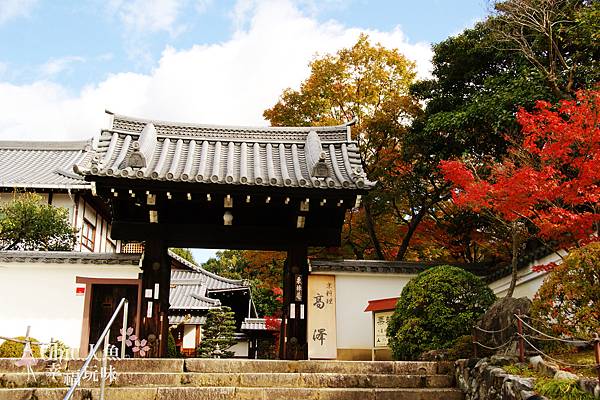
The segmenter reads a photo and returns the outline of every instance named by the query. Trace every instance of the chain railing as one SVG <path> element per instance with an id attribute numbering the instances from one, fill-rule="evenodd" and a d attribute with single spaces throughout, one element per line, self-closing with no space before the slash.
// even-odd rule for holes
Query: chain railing
<path id="1" fill-rule="evenodd" d="M 600 336 L 596 333 L 593 339 L 589 340 L 577 338 L 557 337 L 542 331 L 533 326 L 533 320 L 530 316 L 522 315 L 519 310 L 513 316 L 512 323 L 499 330 L 490 330 L 475 326 L 472 329 L 473 354 L 477 358 L 478 348 L 496 351 L 504 349 L 516 343 L 520 362 L 525 362 L 525 351 L 529 350 L 554 362 L 559 365 L 575 368 L 593 368 L 597 371 L 599 385 L 600 383 Z M 592 346 L 594 350 L 595 360 L 595 364 L 577 364 L 561 360 L 548 354 L 539 348 L 535 341 L 552 342 L 578 346 Z M 504 339 L 503 343 L 498 345 L 495 336 L 498 335 L 505 336 L 502 334 L 511 329 L 516 331 Z M 485 335 L 491 335 L 492 338 L 485 342 Z M 529 334 L 525 332 L 525 329 L 529 330 Z"/>

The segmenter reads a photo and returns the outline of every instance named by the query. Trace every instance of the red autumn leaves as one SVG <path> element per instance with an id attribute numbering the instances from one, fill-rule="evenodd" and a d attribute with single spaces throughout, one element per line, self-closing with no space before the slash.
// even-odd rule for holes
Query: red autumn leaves
<path id="1" fill-rule="evenodd" d="M 579 91 L 576 100 L 563 100 L 556 106 L 540 100 L 532 113 L 520 108 L 516 118 L 522 128 L 523 142 L 511 148 L 508 156 L 501 161 L 481 161 L 473 159 L 442 161 L 439 166 L 445 178 L 454 184 L 453 199 L 457 205 L 478 211 L 485 209 L 494 213 L 506 221 L 525 220 L 537 227 L 539 236 L 544 239 L 560 241 L 561 245 L 569 247 L 578 242 L 597 241 L 597 225 L 600 221 L 598 205 L 600 197 L 600 90 Z"/>

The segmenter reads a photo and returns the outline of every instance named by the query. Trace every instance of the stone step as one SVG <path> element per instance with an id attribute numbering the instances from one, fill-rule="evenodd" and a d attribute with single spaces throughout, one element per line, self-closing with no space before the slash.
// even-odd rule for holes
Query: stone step
<path id="1" fill-rule="evenodd" d="M 106 388 L 106 398 L 112 400 L 199 400 L 292 400 L 296 399 L 311 400 L 464 400 L 464 394 L 457 389 L 355 389 L 323 388 L 319 389 L 303 388 L 247 388 L 225 387 L 137 387 L 135 388 Z M 22 389 L 0 389 L 0 400 L 61 400 L 66 393 L 67 389 L 53 388 L 24 388 Z M 99 389 L 77 389 L 72 399 L 77 400 L 92 400 L 99 399 Z"/>
<path id="2" fill-rule="evenodd" d="M 128 372 L 184 372 L 184 359 L 153 359 L 131 358 L 133 359 L 115 360 L 110 360 L 109 364 L 119 371 Z M 25 367 L 14 365 L 20 359 L 8 358 L 0 358 L 0 373 L 15 372 L 21 372 L 25 371 Z M 74 360 L 62 361 L 57 369 L 60 371 L 79 371 L 85 360 Z M 51 360 L 40 360 L 31 368 L 35 371 L 48 371 L 53 364 L 59 364 Z M 90 367 L 96 366 L 100 369 L 101 361 L 97 360 L 92 360 Z"/>
<path id="3" fill-rule="evenodd" d="M 118 372 L 117 380 L 111 385 L 120 387 L 133 386 L 163 386 L 226 387 L 267 387 L 340 388 L 447 388 L 453 386 L 454 378 L 450 375 L 370 374 L 301 373 L 176 373 Z M 65 386 L 63 376 L 59 374 L 53 376 L 49 373 L 35 373 L 35 381 L 26 373 L 5 373 L 0 375 L 0 387 L 11 388 L 34 386 L 39 387 L 60 387 Z M 83 379 L 81 387 L 99 387 L 98 381 Z"/>
<path id="4" fill-rule="evenodd" d="M 447 374 L 451 372 L 451 364 L 447 363 L 431 362 L 378 361 L 374 362 L 360 361 L 317 361 L 311 360 L 305 361 L 266 360 L 216 359 L 186 359 L 185 364 L 186 371 L 193 372 L 206 372 L 229 373 L 242 371 L 260 373 L 264 372 L 277 373 L 327 373 L 350 374 L 420 374 L 424 375 L 441 374 Z"/>
<path id="5" fill-rule="evenodd" d="M 111 360 L 110 364 L 119 372 L 185 372 L 222 373 L 248 372 L 259 373 L 318 373 L 363 374 L 413 374 L 430 375 L 451 373 L 451 364 L 439 362 L 378 361 L 374 362 L 360 361 L 312 361 L 258 360 L 230 359 L 147 359 L 136 358 L 132 359 Z M 24 371 L 24 367 L 16 366 L 14 362 L 19 359 L 0 359 L 0 373 Z M 70 360 L 61 362 L 59 370 L 76 371 L 82 366 L 84 360 Z M 46 360 L 41 360 L 32 368 L 36 371 L 47 371 L 54 362 Z M 95 360 L 89 365 L 100 367 L 100 361 Z"/>

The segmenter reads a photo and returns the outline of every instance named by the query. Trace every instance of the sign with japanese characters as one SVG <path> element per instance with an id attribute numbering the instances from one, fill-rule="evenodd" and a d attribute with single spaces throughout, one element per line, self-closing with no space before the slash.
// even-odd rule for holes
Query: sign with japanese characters
<path id="1" fill-rule="evenodd" d="M 383 347 L 387 347 L 388 345 L 387 329 L 389 321 L 394 312 L 395 311 L 381 311 L 379 312 L 374 312 L 374 347 L 378 348 Z"/>
<path id="2" fill-rule="evenodd" d="M 309 275 L 308 280 L 308 297 L 307 301 L 308 309 L 308 319 L 307 323 L 308 327 L 307 337 L 308 341 L 308 355 L 309 359 L 335 359 L 337 355 L 336 328 L 336 307 L 335 276 L 327 275 Z"/>

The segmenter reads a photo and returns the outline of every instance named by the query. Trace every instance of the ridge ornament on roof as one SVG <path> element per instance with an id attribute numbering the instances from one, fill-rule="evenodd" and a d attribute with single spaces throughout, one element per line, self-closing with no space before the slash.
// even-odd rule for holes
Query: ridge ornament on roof
<path id="1" fill-rule="evenodd" d="M 241 127 L 191 124 L 145 120 L 113 114 L 111 127 L 101 132 L 99 143 L 93 154 L 74 166 L 75 172 L 82 175 L 183 182 L 195 182 L 218 184 L 293 187 L 312 187 L 326 189 L 368 189 L 375 184 L 368 181 L 362 167 L 357 143 L 350 139 L 350 123 L 344 125 L 320 127 Z"/>

